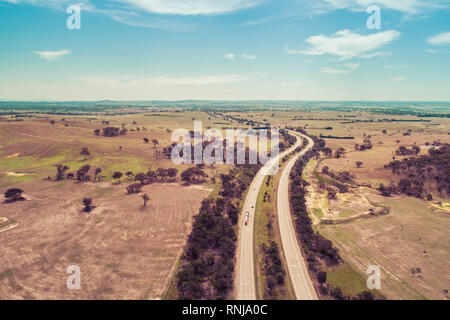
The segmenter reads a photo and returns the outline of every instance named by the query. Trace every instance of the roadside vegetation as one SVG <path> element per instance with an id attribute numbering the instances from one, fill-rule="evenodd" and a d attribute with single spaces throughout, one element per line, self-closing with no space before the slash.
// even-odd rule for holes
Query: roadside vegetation
<path id="1" fill-rule="evenodd" d="M 353 296 L 348 295 L 348 291 L 339 286 L 334 282 L 327 281 L 327 270 L 331 271 L 338 266 L 345 263 L 331 241 L 325 238 L 314 230 L 312 222 L 307 210 L 305 198 L 307 191 L 308 182 L 303 179 L 303 171 L 308 162 L 314 157 L 318 157 L 318 155 L 325 147 L 325 140 L 313 136 L 314 144 L 313 148 L 297 161 L 291 173 L 291 179 L 290 200 L 294 218 L 294 223 L 303 253 L 303 255 L 306 259 L 308 269 L 316 285 L 319 289 L 319 294 L 324 298 L 330 298 L 339 300 L 356 299 L 372 300 L 376 298 L 372 292 L 365 290 Z M 301 128 L 296 131 L 306 134 Z"/>
<path id="2" fill-rule="evenodd" d="M 287 276 L 286 267 L 282 261 L 281 243 L 278 231 L 276 216 L 276 190 L 277 176 L 267 176 L 259 194 L 256 207 L 255 228 L 255 235 L 257 278 L 261 298 L 267 300 L 288 300 L 293 298 L 289 280 Z"/>
<path id="3" fill-rule="evenodd" d="M 238 165 L 227 174 L 220 175 L 221 185 L 219 194 L 203 201 L 200 211 L 194 218 L 194 223 L 181 259 L 181 264 L 176 275 L 177 294 L 179 299 L 188 300 L 197 300 L 204 299 L 209 300 L 226 299 L 233 288 L 234 260 L 237 240 L 236 227 L 239 217 L 239 203 L 260 167 L 259 165 Z"/>
<path id="4" fill-rule="evenodd" d="M 182 257 L 180 266 L 176 275 L 177 296 L 179 299 L 194 300 L 204 299 L 208 300 L 227 299 L 233 288 L 233 280 L 235 264 L 235 255 L 239 214 L 243 198 L 255 175 L 262 165 L 236 165 L 228 174 L 220 174 L 220 188 L 218 194 L 203 201 L 199 214 L 194 217 L 194 224 Z M 285 272 L 281 266 L 278 245 L 274 242 L 264 246 L 263 250 L 267 264 L 266 276 L 268 288 L 271 294 L 275 294 L 276 286 L 284 285 Z M 292 138 L 285 135 L 284 146 L 293 144 Z M 246 147 L 245 162 L 249 163 L 249 149 Z"/>

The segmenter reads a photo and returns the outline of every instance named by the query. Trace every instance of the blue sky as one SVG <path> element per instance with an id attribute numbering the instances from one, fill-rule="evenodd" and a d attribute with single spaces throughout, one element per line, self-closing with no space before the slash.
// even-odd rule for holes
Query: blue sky
<path id="1" fill-rule="evenodd" d="M 0 99 L 33 100 L 170 100 L 193 99 L 231 100 L 246 99 L 325 100 L 403 100 L 450 101 L 450 1 L 434 0 L 207 0 L 128 0 L 107 1 L 87 0 L 0 0 Z M 81 3 L 81 30 L 69 30 L 66 26 L 67 6 Z M 366 22 L 370 15 L 365 10 L 372 4 L 381 7 L 381 29 L 367 29 Z"/>

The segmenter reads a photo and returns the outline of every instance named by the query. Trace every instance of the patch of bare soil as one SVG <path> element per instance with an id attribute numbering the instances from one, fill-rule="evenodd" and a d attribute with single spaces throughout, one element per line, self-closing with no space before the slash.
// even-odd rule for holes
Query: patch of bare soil
<path id="1" fill-rule="evenodd" d="M 29 200 L 6 204 L 0 203 L 2 215 L 20 226 L 0 233 L 0 299 L 160 299 L 191 227 L 192 216 L 198 212 L 202 200 L 210 191 L 176 184 L 156 184 L 143 187 L 143 192 L 151 197 L 145 209 L 140 195 L 126 195 L 125 184 L 113 185 L 108 183 L 42 182 L 24 183 L 19 186 L 26 191 Z M 70 265 L 78 265 L 81 270 L 81 290 L 67 290 L 66 281 L 70 275 L 65 272 Z M 95 209 L 90 213 L 82 212 L 82 200 L 85 196 L 92 198 Z"/>

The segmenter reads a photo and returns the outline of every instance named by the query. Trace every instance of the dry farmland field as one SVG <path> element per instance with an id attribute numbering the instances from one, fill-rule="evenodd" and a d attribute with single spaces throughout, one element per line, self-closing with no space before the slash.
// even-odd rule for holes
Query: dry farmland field
<path id="1" fill-rule="evenodd" d="M 450 277 L 447 271 L 450 267 L 450 238 L 448 233 L 449 223 L 449 212 L 438 210 L 433 210 L 422 200 L 404 197 L 385 200 L 374 196 L 372 199 L 377 205 L 389 207 L 391 212 L 387 215 L 357 220 L 352 222 L 333 225 L 319 225 L 318 230 L 337 245 L 344 259 L 362 273 L 371 265 L 376 265 L 380 267 L 382 276 L 381 291 L 388 299 L 448 299 L 448 295 L 444 292 L 450 287 Z"/>
<path id="2" fill-rule="evenodd" d="M 307 200 L 309 210 L 316 230 L 333 242 L 346 262 L 365 279 L 366 273 L 367 266 L 374 265 L 380 266 L 382 275 L 381 293 L 388 299 L 449 299 L 450 276 L 447 271 L 450 267 L 450 204 L 448 194 L 438 192 L 432 178 L 424 183 L 433 200 L 429 201 L 403 195 L 394 195 L 384 198 L 377 189 L 381 183 L 385 185 L 396 184 L 405 176 L 393 174 L 391 170 L 383 167 L 394 159 L 401 160 L 409 157 L 396 154 L 396 150 L 401 146 L 409 148 L 417 146 L 420 150 L 417 156 L 426 155 L 433 142 L 450 143 L 450 122 L 448 118 L 431 118 L 426 121 L 415 116 L 383 115 L 373 114 L 369 112 L 351 112 L 345 113 L 328 111 L 315 113 L 277 113 L 273 121 L 280 125 L 301 126 L 308 132 L 318 136 L 353 137 L 353 139 L 324 138 L 333 155 L 312 160 L 305 171 L 304 178 L 311 183 Z M 340 181 L 322 173 L 324 166 L 333 173 L 348 172 L 354 177 L 347 193 L 338 193 L 336 199 L 328 199 L 327 186 Z M 339 267 L 328 269 L 329 276 L 335 283 L 344 288 L 356 285 L 347 279 L 348 269 Z M 362 145 L 366 139 L 370 140 L 372 146 L 370 150 L 360 151 L 355 149 L 356 144 Z M 338 159 L 333 154 L 341 148 L 344 153 Z M 401 121 L 383 122 L 378 119 L 394 118 Z M 376 215 L 370 216 L 369 212 L 385 212 L 389 214 Z M 258 118 L 269 118 L 270 114 L 260 114 Z M 360 168 L 355 164 L 361 161 Z"/>
<path id="3" fill-rule="evenodd" d="M 203 166 L 208 177 L 201 183 L 183 183 L 180 173 L 192 166 L 174 164 L 164 152 L 173 142 L 171 136 L 175 129 L 193 130 L 194 120 L 202 121 L 203 129 L 287 127 L 304 129 L 308 134 L 323 138 L 330 153 L 321 152 L 308 163 L 302 177 L 309 182 L 306 202 L 315 230 L 334 243 L 345 263 L 326 269 L 330 285 L 341 287 L 348 298 L 365 290 L 366 268 L 371 265 L 380 266 L 382 274 L 382 287 L 374 297 L 392 299 L 449 299 L 450 277 L 446 270 L 450 269 L 450 203 L 448 193 L 439 191 L 431 173 L 424 186 L 428 195 L 415 197 L 402 194 L 382 195 L 378 189 L 381 184 L 388 186 L 397 184 L 405 177 L 385 167 L 391 161 L 428 155 L 429 150 L 450 143 L 450 118 L 442 115 L 442 107 L 437 107 L 436 116 L 418 117 L 425 109 L 404 108 L 398 112 L 383 105 L 382 109 L 363 106 L 334 105 L 256 102 L 199 102 L 193 107 L 187 102 L 173 103 L 168 108 L 147 106 L 66 108 L 33 109 L 5 111 L 0 116 L 0 193 L 12 188 L 22 188 L 24 201 L 1 201 L 0 209 L 0 299 L 147 299 L 176 298 L 175 274 L 193 222 L 203 200 L 217 197 L 220 189 L 220 174 L 229 172 L 230 166 Z M 127 194 L 126 187 L 136 183 L 135 175 L 159 169 L 178 169 L 175 178 L 160 177 L 149 183 L 143 183 L 141 193 Z M 81 268 L 82 290 L 67 290 L 67 266 L 77 265 Z M 107 127 L 126 129 L 126 133 L 112 137 L 103 136 L 102 130 Z M 90 165 L 89 179 L 77 179 L 77 172 L 85 165 Z M 264 220 L 255 232 L 267 242 L 274 236 L 264 234 Z M 400 147 L 417 150 L 417 154 L 407 156 L 396 154 Z M 84 212 L 84 198 L 92 199 L 92 212 Z M 67 166 L 62 179 L 56 177 L 58 164 Z M 355 146 L 367 145 L 369 140 L 370 148 L 362 150 Z M 151 199 L 144 207 L 143 193 Z M 343 179 L 340 173 L 347 173 L 351 180 Z M 122 176 L 114 178 L 114 172 L 122 172 Z"/>
<path id="4" fill-rule="evenodd" d="M 123 186 L 102 182 L 97 184 L 91 183 L 59 183 L 42 181 L 22 183 L 27 201 L 22 201 L 2 206 L 1 215 L 18 224 L 16 228 L 0 233 L 0 256 L 1 284 L 0 299 L 152 299 L 161 298 L 190 228 L 192 217 L 199 209 L 201 200 L 208 195 L 209 191 L 195 186 L 187 187 L 176 184 L 155 184 L 144 187 L 144 191 L 151 197 L 150 204 L 144 209 L 139 195 L 125 195 Z M 82 290 L 67 290 L 66 283 L 67 276 L 66 268 L 71 265 L 77 265 L 81 268 Z M 94 199 L 94 210 L 90 213 L 83 213 L 80 199 L 88 195 Z"/>
<path id="5" fill-rule="evenodd" d="M 424 184 L 434 200 L 419 199 L 402 195 L 383 197 L 377 189 L 381 183 L 385 185 L 396 184 L 405 176 L 394 174 L 383 166 L 394 160 L 401 160 L 409 157 L 395 154 L 400 145 L 409 148 L 417 146 L 420 150 L 417 156 L 427 155 L 431 145 L 436 142 L 441 144 L 450 143 L 450 121 L 448 117 L 441 118 L 437 117 L 423 118 L 412 115 L 405 115 L 376 113 L 369 110 L 339 111 L 321 110 L 313 111 L 273 110 L 268 111 L 234 112 L 232 116 L 282 127 L 301 127 L 311 134 L 323 137 L 327 147 L 331 149 L 332 155 L 311 160 L 304 173 L 304 178 L 309 182 L 307 204 L 315 229 L 331 241 L 339 250 L 345 264 L 327 269 L 330 285 L 341 287 L 346 295 L 354 295 L 360 290 L 367 290 L 365 282 L 367 266 L 378 265 L 382 273 L 381 295 L 388 299 L 449 299 L 448 291 L 450 286 L 449 266 L 450 256 L 450 236 L 448 232 L 450 225 L 450 204 L 448 194 L 438 192 L 432 178 Z M 348 184 L 349 192 L 338 193 L 336 199 L 329 200 L 326 187 L 338 181 L 321 172 L 325 166 L 331 173 L 347 172 L 354 177 Z M 363 145 L 368 138 L 372 147 L 364 151 L 356 150 L 355 145 Z M 343 155 L 338 158 L 333 155 L 340 149 Z M 384 214 L 371 216 L 371 212 L 381 212 Z"/>
<path id="6" fill-rule="evenodd" d="M 23 197 L 27 200 L 0 204 L 0 299 L 157 299 L 162 297 L 173 272 L 190 230 L 193 216 L 198 212 L 202 200 L 214 190 L 215 184 L 183 186 L 179 174 L 188 167 L 184 165 L 176 167 L 179 171 L 175 181 L 159 182 L 144 186 L 141 194 L 127 194 L 126 187 L 134 182 L 124 175 L 119 181 L 112 178 L 113 172 L 146 172 L 150 169 L 175 167 L 170 160 L 161 155 L 160 151 L 171 144 L 171 131 L 177 128 L 192 129 L 193 118 L 208 121 L 207 113 L 193 112 L 187 114 L 150 112 L 141 114 L 112 116 L 42 115 L 32 115 L 23 121 L 0 121 L 0 188 L 3 194 L 8 188 L 19 188 L 24 190 Z M 65 173 L 74 173 L 84 165 L 91 165 L 91 176 L 95 168 L 102 168 L 99 181 L 80 182 L 66 179 L 55 181 L 57 164 L 67 165 L 69 169 Z M 72 264 L 81 268 L 82 290 L 67 290 L 66 280 L 69 275 L 65 271 Z M 94 130 L 109 126 L 121 127 L 122 125 L 129 130 L 125 136 L 109 137 L 94 134 Z M 82 200 L 87 197 L 92 198 L 94 209 L 89 213 L 84 213 Z M 150 201 L 144 209 L 142 197 L 143 192 L 149 195 Z M 79 155 L 82 147 L 86 147 L 91 151 L 89 156 Z M 207 167 L 206 172 L 211 176 L 218 174 Z M 155 146 L 152 142 L 155 138 L 159 143 Z M 150 142 L 145 144 L 143 138 L 148 138 Z M 225 167 L 214 170 L 220 173 Z M 110 121 L 107 126 L 102 121 Z M 4 117 L 9 120 L 15 117 Z"/>

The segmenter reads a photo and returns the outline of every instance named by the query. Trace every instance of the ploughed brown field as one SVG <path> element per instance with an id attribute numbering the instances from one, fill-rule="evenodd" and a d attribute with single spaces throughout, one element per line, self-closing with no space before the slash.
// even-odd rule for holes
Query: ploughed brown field
<path id="1" fill-rule="evenodd" d="M 209 191 L 197 186 L 186 187 L 178 184 L 156 184 L 145 186 L 142 190 L 152 198 L 145 209 L 140 195 L 125 195 L 124 184 L 114 185 L 108 182 L 90 183 L 38 181 L 22 183 L 27 200 L 1 205 L 0 216 L 9 218 L 9 223 L 18 223 L 17 227 L 0 233 L 0 299 L 161 299 L 190 229 L 193 215 L 197 213 L 202 199 L 208 195 Z M 66 284 L 67 275 L 66 270 L 71 264 L 81 267 L 81 290 L 68 290 Z M 83 213 L 81 199 L 88 196 L 92 197 L 95 208 L 91 213 Z"/>
<path id="2" fill-rule="evenodd" d="M 201 201 L 217 187 L 217 183 L 188 187 L 180 185 L 180 172 L 186 169 L 187 165 L 177 166 L 160 154 L 163 149 L 171 144 L 171 131 L 180 128 L 193 129 L 193 120 L 202 120 L 204 127 L 223 128 L 244 127 L 241 123 L 211 116 L 204 112 L 143 112 L 138 114 L 79 116 L 34 115 L 21 122 L 0 122 L 0 194 L 11 188 L 23 188 L 26 201 L 0 204 L 0 299 L 157 299 L 163 297 L 192 224 L 192 216 L 198 212 Z M 389 299 L 449 299 L 450 284 L 448 275 L 449 248 L 450 204 L 447 196 L 431 188 L 433 201 L 397 195 L 384 199 L 376 189 L 380 183 L 388 185 L 401 179 L 383 166 L 392 160 L 399 146 L 419 146 L 423 155 L 427 152 L 426 142 L 450 143 L 450 118 L 430 118 L 432 122 L 352 122 L 348 121 L 392 118 L 406 120 L 421 120 L 416 116 L 380 115 L 357 111 L 346 113 L 332 111 L 305 112 L 271 111 L 229 114 L 235 116 L 270 123 L 274 126 L 303 127 L 310 135 L 353 136 L 353 140 L 325 139 L 327 146 L 334 151 L 344 148 L 344 157 L 312 160 L 303 174 L 311 185 L 307 203 L 316 230 L 332 241 L 348 264 L 327 271 L 330 282 L 342 288 L 346 294 L 353 295 L 366 289 L 365 283 L 367 266 L 377 264 L 382 270 L 382 294 Z M 118 185 L 111 176 L 115 171 L 139 173 L 157 168 L 178 168 L 177 182 L 147 185 L 141 190 L 151 198 L 145 209 L 140 195 L 126 195 L 125 187 L 134 182 L 124 176 Z M 327 200 L 327 192 L 319 189 L 318 176 L 325 165 L 333 172 L 349 171 L 355 177 L 349 193 L 338 194 L 336 200 Z M 55 181 L 56 164 L 65 164 L 73 174 L 83 165 L 91 165 L 91 178 L 96 167 L 102 168 L 102 182 Z M 74 264 L 81 268 L 81 290 L 68 290 L 66 268 Z M 123 124 L 128 130 L 127 135 L 110 138 L 95 135 L 93 131 L 108 126 L 119 127 Z M 389 214 L 352 218 L 372 209 L 389 208 Z M 92 198 L 95 209 L 90 213 L 82 213 L 82 199 L 86 197 Z M 204 169 L 210 177 L 216 177 L 230 169 L 225 166 Z M 355 151 L 354 145 L 363 143 L 369 135 L 373 146 L 371 150 Z M 321 224 L 321 219 L 342 219 L 346 221 L 331 225 Z M 88 147 L 92 155 L 85 157 L 79 154 L 82 147 Z M 329 176 L 321 175 L 323 181 L 329 180 Z M 156 146 L 151 143 L 153 139 L 159 140 Z M 356 165 L 357 161 L 363 162 L 359 169 Z M 150 143 L 144 143 L 143 138 L 148 138 Z"/>
<path id="3" fill-rule="evenodd" d="M 187 114 L 150 112 L 143 114 L 113 116 L 103 115 L 98 117 L 41 115 L 28 117 L 22 122 L 0 122 L 0 299 L 157 299 L 162 297 L 172 276 L 175 265 L 185 243 L 192 224 L 192 216 L 197 214 L 202 200 L 207 197 L 214 187 L 211 183 L 204 186 L 181 186 L 180 174 L 189 165 L 176 165 L 161 153 L 163 149 L 171 144 L 171 131 L 180 128 L 192 129 L 193 124 L 192 117 L 208 121 L 207 113 L 191 113 Z M 159 168 L 178 168 L 178 175 L 175 183 L 156 183 L 142 187 L 141 194 L 127 195 L 126 187 L 135 182 L 125 176 L 125 172 L 142 173 Z M 79 182 L 72 180 L 55 181 L 57 164 L 67 165 L 69 169 L 64 174 L 74 173 L 84 165 L 90 165 L 91 182 Z M 66 286 L 67 275 L 66 270 L 71 264 L 81 267 L 81 290 L 68 290 Z M 124 125 L 128 130 L 127 136 L 107 137 L 94 134 L 94 130 L 109 126 L 118 127 Z M 3 193 L 10 188 L 23 189 L 26 200 L 13 203 L 3 203 Z M 95 209 L 90 213 L 82 213 L 84 197 L 92 198 Z M 210 177 L 226 171 L 226 167 L 204 170 Z M 101 182 L 93 182 L 95 168 L 101 168 Z M 119 184 L 111 177 L 116 170 L 124 174 Z M 146 209 L 141 196 L 145 192 L 151 197 Z M 91 154 L 87 157 L 80 155 L 80 149 L 87 146 Z M 152 142 L 153 138 L 159 142 L 156 146 Z M 144 143 L 143 138 L 149 138 L 149 143 Z"/>

